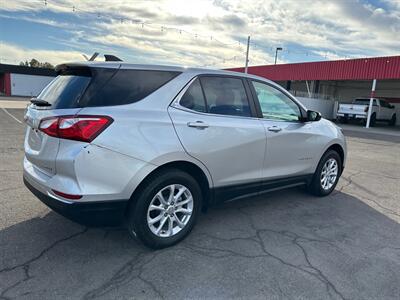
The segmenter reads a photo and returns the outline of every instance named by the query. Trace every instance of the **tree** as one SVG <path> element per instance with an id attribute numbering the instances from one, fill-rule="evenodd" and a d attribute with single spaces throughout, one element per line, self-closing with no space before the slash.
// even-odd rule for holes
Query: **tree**
<path id="1" fill-rule="evenodd" d="M 41 67 L 41 63 L 37 60 L 33 58 L 32 58 L 30 62 L 29 63 L 30 67 Z"/>
<path id="2" fill-rule="evenodd" d="M 51 63 L 47 62 L 43 62 L 43 63 L 38 61 L 37 59 L 33 58 L 28 62 L 27 60 L 25 61 L 21 61 L 19 65 L 22 66 L 26 66 L 40 68 L 49 68 L 54 69 L 54 67 Z"/>

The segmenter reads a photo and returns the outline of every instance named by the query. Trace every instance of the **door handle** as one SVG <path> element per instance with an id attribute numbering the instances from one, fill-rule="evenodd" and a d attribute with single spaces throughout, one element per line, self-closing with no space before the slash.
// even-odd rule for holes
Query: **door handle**
<path id="1" fill-rule="evenodd" d="M 283 129 L 277 126 L 272 126 L 267 128 L 269 130 L 267 131 L 278 132 L 282 130 Z"/>
<path id="2" fill-rule="evenodd" d="M 187 125 L 189 127 L 200 129 L 204 129 L 209 127 L 209 125 L 201 121 L 197 121 L 195 122 L 188 122 Z"/>

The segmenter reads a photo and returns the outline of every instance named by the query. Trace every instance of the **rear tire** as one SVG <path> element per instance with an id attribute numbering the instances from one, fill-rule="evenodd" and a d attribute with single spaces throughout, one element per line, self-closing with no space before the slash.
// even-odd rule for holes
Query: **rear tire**
<path id="1" fill-rule="evenodd" d="M 336 186 L 342 171 L 342 162 L 340 156 L 336 151 L 332 150 L 328 150 L 322 157 L 313 176 L 312 180 L 308 187 L 309 192 L 315 195 L 320 197 L 329 195 L 335 188 Z"/>
<path id="2" fill-rule="evenodd" d="M 171 246 L 183 240 L 190 232 L 194 226 L 201 208 L 202 196 L 201 190 L 199 185 L 194 178 L 185 172 L 174 169 L 166 169 L 147 180 L 144 187 L 140 190 L 129 209 L 128 216 L 128 229 L 130 234 L 148 247 L 155 249 L 159 249 Z"/>
<path id="3" fill-rule="evenodd" d="M 395 126 L 396 124 L 396 114 L 393 114 L 393 115 L 390 121 L 389 122 L 390 127 L 391 126 Z"/>
<path id="4" fill-rule="evenodd" d="M 376 123 L 376 115 L 374 112 L 371 116 L 370 123 L 370 127 L 374 127 Z"/>

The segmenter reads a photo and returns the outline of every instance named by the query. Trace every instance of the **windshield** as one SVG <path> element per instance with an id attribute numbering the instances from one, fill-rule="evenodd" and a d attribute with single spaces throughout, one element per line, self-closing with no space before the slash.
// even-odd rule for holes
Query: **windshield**
<path id="1" fill-rule="evenodd" d="M 73 108 L 77 107 L 77 105 L 85 90 L 90 81 L 91 77 L 86 76 L 66 75 L 59 75 L 47 86 L 44 89 L 39 95 L 37 99 L 46 101 L 51 104 L 50 109 L 58 109 Z"/>

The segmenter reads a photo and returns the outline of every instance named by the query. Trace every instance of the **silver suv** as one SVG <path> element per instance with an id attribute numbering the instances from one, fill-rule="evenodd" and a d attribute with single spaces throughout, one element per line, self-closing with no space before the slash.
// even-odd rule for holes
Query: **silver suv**
<path id="1" fill-rule="evenodd" d="M 201 210 L 218 202 L 261 193 L 279 188 L 306 185 L 313 194 L 323 196 L 330 194 L 335 187 L 344 167 L 346 156 L 346 143 L 341 130 L 329 121 L 322 119 L 319 113 L 308 110 L 291 95 L 277 84 L 256 76 L 226 71 L 160 66 L 135 65 L 118 62 L 60 64 L 56 69 L 59 74 L 28 107 L 25 116 L 27 127 L 25 142 L 24 181 L 27 187 L 43 202 L 57 212 L 73 220 L 88 224 L 107 224 L 124 221 L 131 234 L 149 247 L 160 248 L 175 244 L 189 234 Z"/>

